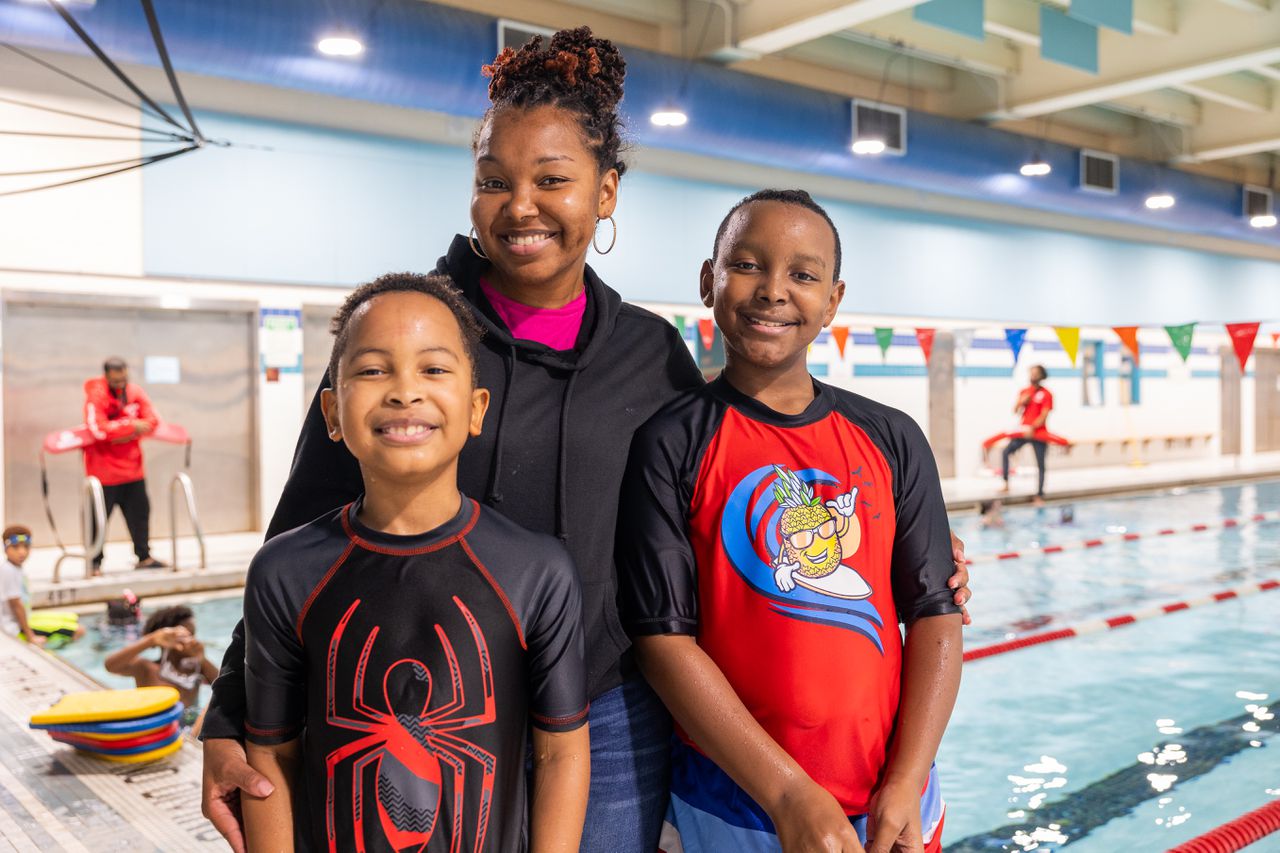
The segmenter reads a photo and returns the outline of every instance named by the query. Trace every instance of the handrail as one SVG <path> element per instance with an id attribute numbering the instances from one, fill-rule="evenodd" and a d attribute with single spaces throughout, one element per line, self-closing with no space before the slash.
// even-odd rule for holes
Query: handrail
<path id="1" fill-rule="evenodd" d="M 178 530 L 178 503 L 177 498 L 179 489 L 183 495 L 188 519 L 198 544 L 200 556 L 199 569 L 203 570 L 207 568 L 207 559 L 206 548 L 197 512 L 192 481 L 184 470 L 175 474 L 170 484 L 170 511 L 172 558 L 172 572 L 179 571 Z"/>
<path id="2" fill-rule="evenodd" d="M 105 498 L 103 487 L 100 480 L 93 476 L 86 476 L 82 484 L 82 500 L 80 510 L 83 549 L 80 553 L 64 550 L 55 563 L 52 575 L 52 583 L 60 583 L 60 568 L 63 561 L 69 558 L 85 560 L 85 575 L 86 579 L 92 576 L 93 557 L 101 552 L 104 546 L 107 532 Z"/>

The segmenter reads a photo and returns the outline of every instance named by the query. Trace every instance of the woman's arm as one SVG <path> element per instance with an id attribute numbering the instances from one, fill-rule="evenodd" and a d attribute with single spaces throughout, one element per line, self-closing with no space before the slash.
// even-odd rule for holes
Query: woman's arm
<path id="1" fill-rule="evenodd" d="M 531 853 L 577 853 L 579 846 L 586 812 L 590 775 L 590 748 L 588 726 L 584 725 L 570 732 L 550 733 L 534 727 L 532 737 L 534 769 L 531 816 Z"/>
<path id="2" fill-rule="evenodd" d="M 296 789 L 296 782 L 301 756 L 300 738 L 276 745 L 247 744 L 248 763 L 269 780 L 276 790 L 268 797 L 262 798 L 245 794 L 241 799 L 248 849 L 254 853 L 291 853 L 294 849 L 294 827 L 293 806 Z"/>
<path id="3" fill-rule="evenodd" d="M 103 664 L 108 673 L 122 676 L 137 677 L 140 668 L 148 662 L 138 659 L 142 653 L 152 648 L 171 648 L 182 639 L 182 635 L 190 635 L 182 628 L 171 627 L 157 630 L 143 636 L 133 643 L 129 644 L 107 657 Z"/>
<path id="4" fill-rule="evenodd" d="M 931 767 L 954 705 L 960 682 L 962 658 L 961 619 L 958 614 L 918 618 L 907 630 L 897 728 L 882 784 L 874 796 L 868 823 L 868 853 L 889 853 L 893 849 L 916 850 L 921 843 L 920 801 Z"/>
<path id="5" fill-rule="evenodd" d="M 634 645 L 643 674 L 679 723 L 701 749 L 771 816 L 783 850 L 821 850 L 836 853 L 864 853 L 846 814 L 832 795 L 812 780 L 796 762 L 768 734 L 746 708 L 718 667 L 690 635 L 671 634 L 634 637 Z"/>

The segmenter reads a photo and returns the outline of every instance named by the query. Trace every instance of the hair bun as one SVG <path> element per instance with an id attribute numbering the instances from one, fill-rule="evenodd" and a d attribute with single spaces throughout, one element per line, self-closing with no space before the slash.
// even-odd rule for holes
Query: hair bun
<path id="1" fill-rule="evenodd" d="M 507 100 L 523 100 L 522 93 L 546 87 L 564 94 L 581 97 L 595 112 L 613 112 L 622 98 L 625 73 L 625 61 L 618 50 L 610 41 L 594 37 L 589 27 L 584 27 L 556 32 L 545 47 L 541 36 L 535 36 L 519 49 L 504 48 L 491 64 L 483 66 L 484 75 L 490 78 L 489 97 L 494 104 Z"/>

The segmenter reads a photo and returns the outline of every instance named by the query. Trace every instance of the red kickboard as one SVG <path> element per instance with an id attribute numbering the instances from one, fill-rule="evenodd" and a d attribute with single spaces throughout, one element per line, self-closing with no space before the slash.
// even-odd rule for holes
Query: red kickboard
<path id="1" fill-rule="evenodd" d="M 172 738 L 179 730 L 178 720 L 160 729 L 132 737 L 117 739 L 106 739 L 94 737 L 89 735 L 57 732 L 50 733 L 53 739 L 73 746 L 84 746 L 110 750 L 125 749 L 153 744 L 157 744 Z"/>
<path id="2" fill-rule="evenodd" d="M 45 453 L 56 454 L 82 449 L 87 446 L 94 444 L 96 440 L 87 426 L 82 424 L 76 427 L 50 432 L 44 437 L 42 446 Z M 180 425 L 160 422 L 152 432 L 141 437 L 169 443 L 186 444 L 191 440 L 186 429 Z"/>

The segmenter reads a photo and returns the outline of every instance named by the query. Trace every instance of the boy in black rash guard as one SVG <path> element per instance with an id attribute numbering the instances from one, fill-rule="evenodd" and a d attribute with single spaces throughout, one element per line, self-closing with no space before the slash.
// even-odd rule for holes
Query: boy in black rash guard
<path id="1" fill-rule="evenodd" d="M 458 493 L 457 457 L 468 436 L 480 433 L 489 393 L 475 386 L 474 348 L 480 333 L 468 309 L 444 277 L 402 274 L 383 277 L 354 291 L 335 317 L 330 374 L 337 380 L 322 402 L 331 440 L 344 442 L 359 462 L 366 492 L 357 501 L 269 541 L 251 564 L 245 598 L 247 714 L 245 724 L 250 763 L 277 788 L 269 798 L 244 800 L 247 841 L 253 850 L 321 850 L 513 851 L 573 851 L 580 841 L 589 783 L 589 743 L 580 592 L 575 570 L 564 547 L 551 537 L 530 532 Z M 526 795 L 526 733 L 533 726 L 533 806 Z"/>
<path id="2" fill-rule="evenodd" d="M 671 711 L 680 729 L 672 754 L 671 798 L 662 850 L 823 851 L 874 852 L 940 850 L 943 807 L 932 763 L 959 685 L 961 616 L 947 583 L 953 569 L 947 518 L 933 455 L 919 427 L 905 413 L 813 380 L 806 369 L 806 348 L 834 317 L 843 294 L 838 236 L 827 214 L 803 191 L 763 191 L 745 199 L 724 219 L 702 276 L 702 295 L 724 335 L 727 367 L 716 381 L 671 403 L 637 432 L 623 485 L 617 542 L 622 608 L 643 671 Z M 908 625 L 904 648 L 899 622 Z"/>

